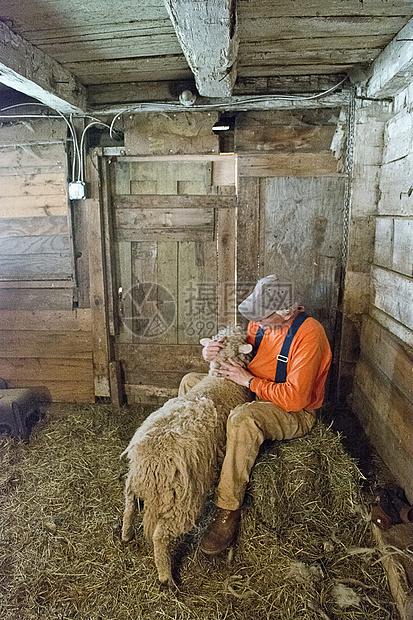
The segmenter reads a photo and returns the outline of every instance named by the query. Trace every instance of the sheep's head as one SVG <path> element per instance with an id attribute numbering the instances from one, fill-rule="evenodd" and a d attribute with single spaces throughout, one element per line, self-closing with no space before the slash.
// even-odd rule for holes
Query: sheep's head
<path id="1" fill-rule="evenodd" d="M 217 376 L 216 370 L 220 368 L 220 362 L 230 359 L 235 359 L 241 366 L 246 367 L 251 359 L 252 345 L 245 342 L 246 334 L 240 327 L 227 327 L 219 332 L 217 335 L 212 338 L 204 338 L 200 340 L 200 344 L 204 346 L 211 340 L 219 340 L 224 339 L 225 346 L 220 351 L 216 358 L 210 363 L 210 369 L 209 374 L 213 376 Z"/>

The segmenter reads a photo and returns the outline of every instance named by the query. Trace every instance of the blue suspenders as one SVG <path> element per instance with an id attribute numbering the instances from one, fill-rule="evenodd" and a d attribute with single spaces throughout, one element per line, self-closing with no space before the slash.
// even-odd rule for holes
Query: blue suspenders
<path id="1" fill-rule="evenodd" d="M 300 312 L 292 323 L 284 339 L 280 353 L 277 357 L 277 363 L 275 377 L 275 382 L 280 383 L 286 382 L 287 374 L 287 370 L 288 354 L 294 338 L 299 328 L 308 317 L 307 313 Z M 255 356 L 263 338 L 265 331 L 260 326 L 256 334 L 253 352 L 253 356 Z"/>

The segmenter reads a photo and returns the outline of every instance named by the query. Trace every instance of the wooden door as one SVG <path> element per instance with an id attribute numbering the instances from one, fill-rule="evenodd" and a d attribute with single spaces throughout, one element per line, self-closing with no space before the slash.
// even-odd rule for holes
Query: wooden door
<path id="1" fill-rule="evenodd" d="M 112 203 L 115 239 L 115 285 L 119 292 L 119 309 L 121 320 L 115 338 L 115 356 L 122 364 L 128 402 L 157 402 L 175 395 L 181 377 L 190 370 L 207 371 L 207 367 L 201 358 L 200 338 L 214 335 L 222 325 L 233 324 L 235 319 L 235 294 L 231 295 L 235 280 L 236 201 L 235 195 L 221 195 L 235 190 L 235 184 L 225 188 L 213 184 L 214 162 L 206 159 L 176 158 L 167 161 L 155 158 L 120 158 L 112 166 Z M 235 182 L 235 167 L 232 159 L 233 177 Z"/>

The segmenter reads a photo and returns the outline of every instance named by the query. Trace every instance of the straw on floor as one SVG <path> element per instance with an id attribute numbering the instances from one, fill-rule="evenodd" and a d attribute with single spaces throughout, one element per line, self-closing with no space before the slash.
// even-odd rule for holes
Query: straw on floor
<path id="1" fill-rule="evenodd" d="M 196 528 L 173 546 L 174 569 L 180 581 L 180 593 L 160 590 L 153 560 L 151 544 L 145 541 L 138 520 L 135 540 L 125 545 L 120 538 L 126 465 L 119 457 L 137 426 L 152 409 L 135 406 L 118 412 L 105 405 L 79 406 L 53 406 L 37 426 L 28 445 L 4 436 L 0 437 L 1 470 L 0 477 L 0 616 L 3 620 L 66 619 L 95 620 L 233 620 L 273 619 L 278 620 L 383 620 L 398 618 L 387 585 L 378 550 L 374 548 L 368 520 L 368 512 L 360 488 L 360 474 L 354 462 L 345 452 L 336 434 L 320 424 L 308 437 L 280 444 L 264 446 L 253 472 L 234 556 L 231 562 L 224 556 L 211 560 L 197 550 L 197 544 L 211 512 L 212 502 L 208 502 Z"/>

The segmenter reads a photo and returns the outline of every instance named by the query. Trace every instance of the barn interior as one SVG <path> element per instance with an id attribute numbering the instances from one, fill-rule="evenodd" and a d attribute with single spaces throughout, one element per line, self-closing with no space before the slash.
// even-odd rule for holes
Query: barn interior
<path id="1" fill-rule="evenodd" d="M 351 435 L 349 424 L 362 430 L 394 480 L 413 503 L 413 284 L 413 8 L 411 0 L 293 0 L 129 0 L 111 5 L 100 0 L 34 0 L 29 3 L 3 0 L 0 7 L 0 376 L 10 389 L 45 388 L 54 404 L 155 407 L 176 395 L 180 379 L 188 371 L 207 372 L 198 339 L 215 334 L 221 326 L 243 322 L 236 308 L 261 277 L 273 273 L 292 285 L 309 313 L 323 323 L 334 355 L 326 392 L 326 410 Z M 411 585 L 397 596 L 402 620 L 413 613 Z"/>

